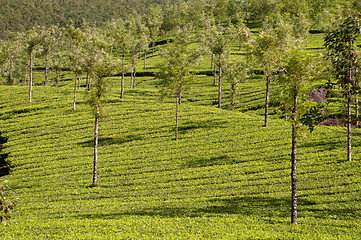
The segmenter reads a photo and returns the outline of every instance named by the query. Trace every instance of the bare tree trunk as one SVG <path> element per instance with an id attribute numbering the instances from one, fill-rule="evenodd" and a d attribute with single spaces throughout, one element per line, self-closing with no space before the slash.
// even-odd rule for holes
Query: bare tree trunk
<path id="1" fill-rule="evenodd" d="M 211 57 L 211 69 L 213 69 L 214 59 L 214 55 L 212 52 Z"/>
<path id="2" fill-rule="evenodd" d="M 99 122 L 99 116 L 96 116 L 95 119 L 94 136 L 94 152 L 93 169 L 93 186 L 96 186 L 98 178 L 98 158 L 98 146 L 99 136 L 98 132 Z"/>
<path id="3" fill-rule="evenodd" d="M 89 78 L 88 87 L 88 91 L 90 91 L 91 87 L 92 80 L 92 76 L 90 74 Z"/>
<path id="4" fill-rule="evenodd" d="M 265 109 L 265 122 L 264 126 L 267 127 L 268 127 L 268 120 L 269 106 L 269 102 L 270 88 L 271 78 L 270 73 L 267 73 L 266 86 L 266 92 Z"/>
<path id="5" fill-rule="evenodd" d="M 179 117 L 179 101 L 181 94 L 181 90 L 179 89 L 177 93 L 176 104 L 176 128 L 175 139 L 177 142 L 178 138 L 178 131 L 179 119 L 178 121 Z"/>
<path id="6" fill-rule="evenodd" d="M 133 89 L 135 89 L 136 75 L 136 71 L 134 68 L 133 75 Z"/>
<path id="7" fill-rule="evenodd" d="M 133 66 L 131 69 L 131 79 L 130 88 L 133 88 Z"/>
<path id="8" fill-rule="evenodd" d="M 89 81 L 89 71 L 87 71 L 86 83 L 86 87 L 88 90 L 89 91 L 90 90 Z"/>
<path id="9" fill-rule="evenodd" d="M 219 102 L 218 106 L 221 110 L 222 104 L 222 67 L 221 58 L 220 56 L 219 67 L 219 94 L 218 98 Z"/>
<path id="10" fill-rule="evenodd" d="M 48 84 L 48 53 L 47 52 L 46 57 L 45 61 L 46 59 L 45 64 L 45 84 L 43 85 L 47 86 Z"/>
<path id="11" fill-rule="evenodd" d="M 360 127 L 359 114 L 359 105 L 358 98 L 359 94 L 358 87 L 359 83 L 358 82 L 358 78 L 357 74 L 358 70 L 356 67 L 355 72 L 355 86 L 357 90 L 356 89 L 355 100 L 355 107 L 356 127 L 358 128 Z"/>
<path id="12" fill-rule="evenodd" d="M 351 150 L 351 135 L 352 137 L 351 128 L 351 98 L 350 94 L 349 94 L 347 102 L 348 111 L 347 128 L 347 159 L 348 161 L 352 161 Z"/>
<path id="13" fill-rule="evenodd" d="M 98 151 L 99 137 L 99 133 L 98 128 L 99 130 L 99 125 L 100 109 L 99 104 L 101 96 L 102 79 L 98 77 L 97 86 L 98 84 L 97 89 L 98 92 L 97 97 L 97 110 L 95 118 L 94 137 L 94 152 L 93 171 L 93 186 L 95 186 L 97 185 L 98 175 Z"/>
<path id="14" fill-rule="evenodd" d="M 146 50 L 144 50 L 144 69 L 146 69 L 146 61 L 147 55 Z"/>
<path id="15" fill-rule="evenodd" d="M 297 115 L 296 117 L 298 110 L 298 84 L 296 87 L 296 91 L 294 100 L 294 104 L 292 112 L 293 113 L 292 120 L 292 141 L 291 162 L 291 171 L 292 193 L 292 200 L 291 219 L 291 223 L 293 224 L 297 224 L 297 171 L 297 142 L 299 123 L 297 123 Z"/>
<path id="16" fill-rule="evenodd" d="M 32 100 L 32 93 L 33 77 L 32 73 L 33 65 L 33 54 L 31 50 L 30 52 L 30 75 L 29 90 L 29 101 L 31 104 Z"/>
<path id="17" fill-rule="evenodd" d="M 234 110 L 235 100 L 235 90 L 236 92 L 235 84 L 232 84 L 232 90 L 231 97 L 232 97 L 231 101 L 231 105 L 230 110 L 233 111 Z"/>
<path id="18" fill-rule="evenodd" d="M 155 39 L 153 39 L 152 46 L 152 56 L 154 56 L 155 46 Z"/>
<path id="19" fill-rule="evenodd" d="M 80 89 L 80 83 L 82 79 L 82 74 L 79 74 L 78 77 L 78 89 Z"/>
<path id="20" fill-rule="evenodd" d="M 216 65 L 215 63 L 213 64 L 214 74 L 213 85 L 216 86 L 216 78 L 217 74 Z"/>
<path id="21" fill-rule="evenodd" d="M 123 99 L 124 93 L 124 82 L 125 68 L 124 70 L 125 66 L 125 43 L 123 43 L 123 51 L 122 66 L 122 72 L 121 87 L 121 99 Z"/>
<path id="22" fill-rule="evenodd" d="M 297 127 L 295 121 L 292 125 L 292 146 L 291 159 L 292 163 L 291 170 L 292 193 L 292 200 L 291 219 L 291 223 L 293 224 L 297 224 L 297 170 L 297 165 L 296 167 L 297 159 Z"/>
<path id="23" fill-rule="evenodd" d="M 75 74 L 75 78 L 74 93 L 73 108 L 74 111 L 76 108 L 76 100 L 77 86 L 77 80 L 78 76 L 79 75 Z"/>

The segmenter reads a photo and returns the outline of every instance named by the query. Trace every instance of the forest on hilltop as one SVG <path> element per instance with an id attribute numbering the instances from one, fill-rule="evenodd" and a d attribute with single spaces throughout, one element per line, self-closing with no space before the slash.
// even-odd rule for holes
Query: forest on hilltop
<path id="1" fill-rule="evenodd" d="M 93 23 L 101 23 L 109 20 L 127 16 L 130 13 L 135 12 L 144 13 L 148 7 L 164 3 L 166 0 L 87 0 L 3 0 L 0 3 L 0 34 L 3 38 L 6 31 L 23 31 L 35 26 L 46 26 L 55 25 L 64 26 L 73 21 L 76 26 L 81 26 L 84 22 Z"/>
<path id="2" fill-rule="evenodd" d="M 361 10 L 361 2 L 357 0 L 348 1 L 338 0 L 328 0 L 324 1 L 320 0 L 303 0 L 299 1 L 279 0 L 267 1 L 269 0 L 224 0 L 220 1 L 210 0 L 195 1 L 175 0 L 65 0 L 2 0 L 0 3 L 0 37 L 4 39 L 7 31 L 23 31 L 35 26 L 45 26 L 49 27 L 50 25 L 65 26 L 71 22 L 77 27 L 81 26 L 86 23 L 99 24 L 108 21 L 112 19 L 125 18 L 131 13 L 136 12 L 141 15 L 145 13 L 149 7 L 154 7 L 159 6 L 165 9 L 172 5 L 180 5 L 184 3 L 195 6 L 199 5 L 201 10 L 203 5 L 208 5 L 210 11 L 212 11 L 221 18 L 230 13 L 234 14 L 242 11 L 244 15 L 244 19 L 248 21 L 262 21 L 270 15 L 276 12 L 294 15 L 302 15 L 306 16 L 313 21 L 313 27 L 318 28 L 322 28 L 323 22 L 330 21 L 332 15 L 343 9 L 350 8 L 357 10 Z"/>

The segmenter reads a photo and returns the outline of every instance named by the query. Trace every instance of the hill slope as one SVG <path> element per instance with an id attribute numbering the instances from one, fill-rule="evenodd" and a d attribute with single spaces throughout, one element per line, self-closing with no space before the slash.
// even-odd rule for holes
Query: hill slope
<path id="1" fill-rule="evenodd" d="M 27 102 L 27 87 L 0 86 L 0 129 L 8 139 L 4 150 L 10 154 L 8 160 L 13 166 L 12 173 L 6 177 L 21 199 L 16 212 L 16 221 L 7 228 L 1 227 L 1 239 L 159 239 L 253 239 L 258 238 L 341 239 L 354 239 L 360 236 L 361 190 L 359 138 L 354 138 L 354 162 L 346 162 L 345 130 L 341 128 L 317 127 L 313 135 L 299 145 L 299 225 L 294 227 L 289 224 L 290 210 L 290 125 L 286 122 L 273 117 L 269 128 L 262 128 L 262 118 L 257 115 L 218 109 L 210 105 L 209 95 L 200 95 L 197 89 L 201 86 L 211 92 L 211 78 L 199 77 L 199 86 L 185 94 L 181 109 L 180 140 L 174 142 L 174 104 L 170 98 L 163 104 L 159 99 L 154 80 L 147 78 L 140 79 L 135 90 L 127 89 L 124 101 L 119 100 L 118 84 L 120 79 L 109 78 L 108 116 L 100 123 L 100 154 L 99 159 L 100 187 L 90 188 L 92 173 L 92 146 L 93 120 L 83 94 L 75 112 L 71 110 L 72 102 L 72 84 L 65 83 L 60 88 L 36 86 L 33 94 L 34 100 L 30 106 Z M 255 89 L 244 88 L 241 94 L 256 97 L 252 92 L 262 91 Z"/>

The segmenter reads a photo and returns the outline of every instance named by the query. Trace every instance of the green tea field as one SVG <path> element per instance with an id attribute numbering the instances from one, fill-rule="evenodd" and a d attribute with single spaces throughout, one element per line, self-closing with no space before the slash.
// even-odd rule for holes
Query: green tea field
<path id="1" fill-rule="evenodd" d="M 225 107 L 221 110 L 216 107 L 217 87 L 213 86 L 212 77 L 198 75 L 192 86 L 184 95 L 180 110 L 180 125 L 179 140 L 174 142 L 175 118 L 175 100 L 168 98 L 162 103 L 156 80 L 150 77 L 138 78 L 136 89 L 126 88 L 124 99 L 119 98 L 120 78 L 108 78 L 106 117 L 100 121 L 99 172 L 99 186 L 92 188 L 93 140 L 93 117 L 86 101 L 88 92 L 83 88 L 78 91 L 78 101 L 76 111 L 72 110 L 72 75 L 66 75 L 58 88 L 54 86 L 34 86 L 33 103 L 28 104 L 28 87 L 18 86 L 0 86 L 0 128 L 3 136 L 7 138 L 4 151 L 9 154 L 7 160 L 12 166 L 11 174 L 5 177 L 19 198 L 13 221 L 6 227 L 0 225 L 0 239 L 347 239 L 358 239 L 361 234 L 361 174 L 360 129 L 353 129 L 353 162 L 346 161 L 346 128 L 319 126 L 298 145 L 298 226 L 290 225 L 291 198 L 290 161 L 290 124 L 282 119 L 276 108 L 272 108 L 269 128 L 263 127 L 264 80 L 258 76 L 240 86 L 239 101 L 234 112 L 229 111 L 227 95 L 229 88 L 225 86 Z"/>

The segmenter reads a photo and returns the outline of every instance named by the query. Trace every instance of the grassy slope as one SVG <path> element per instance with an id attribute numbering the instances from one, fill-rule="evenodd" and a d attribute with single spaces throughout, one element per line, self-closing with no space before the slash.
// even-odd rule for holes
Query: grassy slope
<path id="1" fill-rule="evenodd" d="M 272 117 L 269 128 L 262 128 L 262 110 L 264 85 L 262 79 L 255 78 L 241 86 L 240 98 L 237 111 L 220 110 L 212 105 L 217 97 L 217 88 L 212 87 L 212 77 L 198 76 L 194 85 L 184 96 L 181 111 L 180 141 L 174 142 L 174 104 L 172 98 L 163 103 L 159 99 L 155 80 L 150 78 L 139 78 L 136 90 L 126 89 L 125 100 L 119 100 L 119 79 L 109 79 L 108 116 L 100 124 L 100 187 L 91 188 L 92 168 L 92 142 L 93 120 L 85 101 L 85 90 L 81 90 L 76 112 L 72 111 L 72 81 L 63 81 L 60 88 L 36 86 L 34 92 L 34 101 L 30 106 L 27 102 L 27 88 L 0 86 L 0 128 L 9 139 L 5 151 L 10 153 L 9 159 L 14 166 L 12 173 L 6 177 L 21 199 L 16 212 L 16 222 L 1 230 L 0 239 L 122 239 L 248 239 L 286 238 L 313 239 L 355 239 L 361 234 L 360 171 L 359 130 L 355 130 L 354 145 L 354 162 L 346 162 L 345 129 L 329 127 L 318 127 L 308 139 L 299 144 L 299 226 L 289 225 L 290 211 L 290 126 L 276 115 Z"/>

